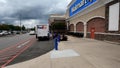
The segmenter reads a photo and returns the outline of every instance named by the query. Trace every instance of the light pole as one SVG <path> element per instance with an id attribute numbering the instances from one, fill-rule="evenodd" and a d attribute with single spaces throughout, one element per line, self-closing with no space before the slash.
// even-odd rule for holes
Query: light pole
<path id="1" fill-rule="evenodd" d="M 20 33 L 22 33 L 22 25 L 21 18 L 21 14 L 19 14 L 20 24 Z"/>

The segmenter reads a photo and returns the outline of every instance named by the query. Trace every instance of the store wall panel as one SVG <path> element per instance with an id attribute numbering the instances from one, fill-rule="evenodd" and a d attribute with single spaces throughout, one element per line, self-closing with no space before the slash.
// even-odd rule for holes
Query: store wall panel
<path id="1" fill-rule="evenodd" d="M 117 33 L 118 34 L 120 33 L 120 0 L 115 0 L 110 2 L 110 3 L 106 4 L 106 13 L 105 13 L 106 14 L 105 17 L 107 22 L 107 29 L 106 29 L 108 33 Z M 118 11 L 117 12 L 115 11 L 115 13 L 116 15 L 114 15 L 114 13 L 111 14 L 111 12 L 113 12 L 114 11 L 114 9 L 110 9 L 110 6 L 113 6 L 114 7 L 114 5 L 119 3 L 119 6 L 118 6 L 119 8 L 117 9 Z M 116 16 L 117 18 L 114 18 L 114 19 L 117 19 L 118 18 L 119 20 L 112 20 L 112 17 L 109 16 Z M 116 23 L 115 25 L 114 23 Z M 114 25 L 112 25 L 113 23 Z M 117 21 L 117 22 L 114 22 Z M 118 10 L 119 9 L 119 10 Z M 119 13 L 118 12 L 119 12 Z M 117 14 L 116 14 L 117 13 Z M 119 16 L 119 17 L 118 16 Z M 112 22 L 113 21 L 113 22 Z M 113 26 L 113 27 L 112 27 Z"/>

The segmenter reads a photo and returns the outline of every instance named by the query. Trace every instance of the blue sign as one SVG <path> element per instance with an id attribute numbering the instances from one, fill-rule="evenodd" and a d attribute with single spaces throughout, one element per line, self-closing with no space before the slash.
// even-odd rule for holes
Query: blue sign
<path id="1" fill-rule="evenodd" d="M 69 11 L 69 15 L 70 17 L 85 9 L 87 7 L 95 3 L 97 0 L 77 0 L 70 6 Z"/>

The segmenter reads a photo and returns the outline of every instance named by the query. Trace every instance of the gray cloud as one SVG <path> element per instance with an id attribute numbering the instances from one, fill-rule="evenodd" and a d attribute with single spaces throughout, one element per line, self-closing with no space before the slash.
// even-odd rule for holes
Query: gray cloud
<path id="1" fill-rule="evenodd" d="M 67 4 L 72 0 L 0 0 L 0 11 L 1 9 L 0 14 L 0 21 L 5 21 L 9 23 L 13 23 L 14 21 L 19 20 L 20 17 L 22 20 L 29 20 L 34 19 L 38 20 L 39 18 L 40 22 L 45 23 L 48 21 L 48 18 L 50 14 L 54 14 L 55 13 L 60 14 L 64 14 L 66 9 Z M 7 19 L 8 18 L 10 19 Z"/>

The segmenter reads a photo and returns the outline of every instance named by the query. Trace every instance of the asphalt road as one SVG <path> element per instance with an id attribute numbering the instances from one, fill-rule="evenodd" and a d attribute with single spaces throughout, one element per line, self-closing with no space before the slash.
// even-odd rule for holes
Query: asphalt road
<path id="1" fill-rule="evenodd" d="M 32 59 L 47 53 L 48 52 L 54 49 L 54 47 L 53 40 L 46 41 L 48 40 L 44 41 L 38 41 L 36 40 L 34 44 L 21 54 L 10 63 L 7 65 L 10 65 L 22 62 Z"/>
<path id="2" fill-rule="evenodd" d="M 8 47 L 15 45 L 20 42 L 24 41 L 33 37 L 35 36 L 33 35 L 26 34 L 23 34 L 19 35 L 14 35 L 8 36 L 0 37 L 0 50 L 1 50 Z"/>
<path id="3" fill-rule="evenodd" d="M 10 65 L 15 64 L 21 62 L 22 62 L 35 58 L 44 54 L 54 49 L 54 44 L 53 40 L 44 40 L 38 41 L 35 37 L 34 35 L 24 34 L 20 35 L 10 36 L 4 37 L 0 37 L 0 66 L 3 67 L 7 65 Z"/>

